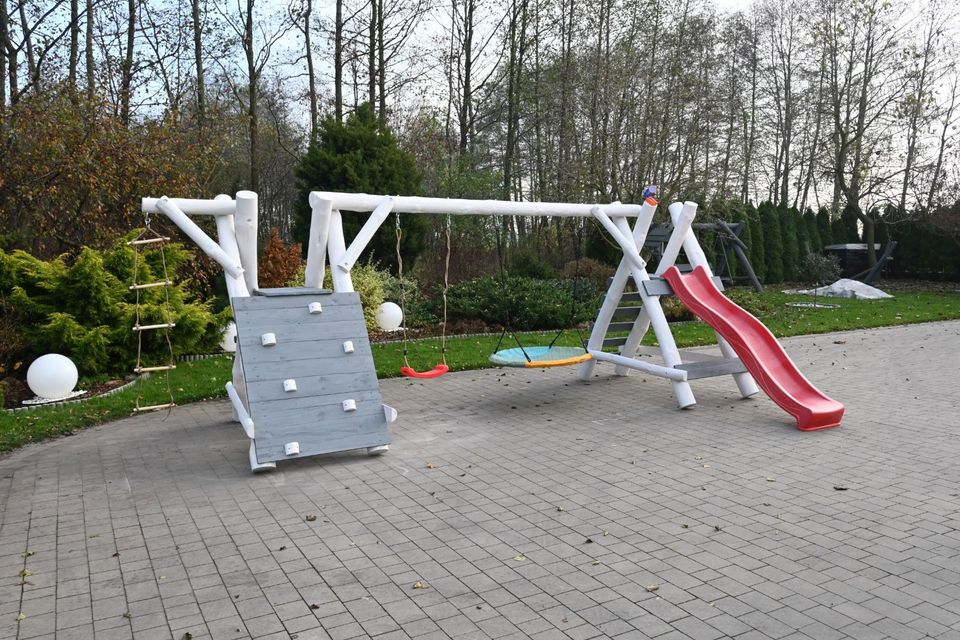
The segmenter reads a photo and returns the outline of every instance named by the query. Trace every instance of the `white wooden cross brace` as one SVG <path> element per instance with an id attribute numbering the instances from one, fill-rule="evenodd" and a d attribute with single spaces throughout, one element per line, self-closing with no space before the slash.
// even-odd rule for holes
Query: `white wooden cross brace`
<path id="1" fill-rule="evenodd" d="M 336 266 L 342 271 L 348 273 L 352 268 L 367 245 L 372 240 L 373 236 L 389 215 L 393 207 L 393 197 L 385 196 L 373 211 Z"/>
<path id="2" fill-rule="evenodd" d="M 682 361 L 658 297 L 648 295 L 642 283 L 651 279 L 639 251 L 645 238 L 652 212 L 642 211 L 633 233 L 625 220 L 613 221 L 600 206 L 595 206 L 592 211 L 594 216 L 620 245 L 624 256 L 609 290 L 588 343 L 588 350 L 593 357 L 593 361 L 607 361 L 616 364 L 619 373 L 628 369 L 636 369 L 671 380 L 679 405 L 684 408 L 695 404 L 695 399 L 686 377 L 686 372 L 679 376 L 677 367 Z M 644 327 L 653 325 L 665 366 L 652 364 L 632 357 L 637 351 L 624 351 L 622 355 L 610 354 L 602 351 L 603 340 L 629 277 L 633 278 L 643 304 Z M 687 230 L 696 212 L 696 203 L 688 203 L 690 211 L 687 216 Z M 675 249 L 674 261 L 682 243 L 682 228 L 679 239 L 670 241 Z M 592 373 L 592 366 L 583 366 L 579 373 L 582 380 Z M 656 206 L 649 200 L 643 206 L 652 209 Z M 631 338 L 637 328 L 635 323 Z M 639 227 L 645 221 L 645 227 Z"/>

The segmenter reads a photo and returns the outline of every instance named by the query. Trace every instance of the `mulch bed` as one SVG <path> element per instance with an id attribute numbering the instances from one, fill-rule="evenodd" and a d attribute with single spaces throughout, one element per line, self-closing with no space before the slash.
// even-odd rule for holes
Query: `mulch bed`
<path id="1" fill-rule="evenodd" d="M 23 407 L 22 401 L 33 398 L 34 394 L 30 390 L 25 381 L 14 378 L 4 378 L 0 383 L 3 388 L 3 409 L 14 409 Z M 91 398 L 105 394 L 124 385 L 130 381 L 123 379 L 117 379 L 91 385 L 84 385 L 88 387 L 83 394 L 70 399 L 79 400 Z"/>

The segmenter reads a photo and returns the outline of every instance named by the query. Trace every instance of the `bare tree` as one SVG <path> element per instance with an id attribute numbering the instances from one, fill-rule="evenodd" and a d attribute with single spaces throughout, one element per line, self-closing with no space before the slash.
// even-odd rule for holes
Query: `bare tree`
<path id="1" fill-rule="evenodd" d="M 940 62 L 945 53 L 942 43 L 951 15 L 944 3 L 935 1 L 926 8 L 920 41 L 913 44 L 904 52 L 907 59 L 906 91 L 900 106 L 900 114 L 906 121 L 906 148 L 899 200 L 899 211 L 906 211 L 908 194 L 914 177 L 916 160 L 921 149 L 921 138 L 936 114 L 937 108 L 934 98 L 934 89 L 948 70 L 948 66 Z"/>
<path id="2" fill-rule="evenodd" d="M 196 77 L 196 103 L 198 128 L 202 137 L 206 124 L 206 99 L 205 74 L 203 52 L 203 25 L 201 21 L 201 0 L 191 0 L 191 9 L 195 73 Z"/>
<path id="3" fill-rule="evenodd" d="M 519 96 L 520 85 L 524 70 L 524 61 L 527 43 L 528 0 L 512 0 L 508 28 L 508 44 L 509 52 L 506 70 L 508 76 L 507 91 L 506 137 L 503 158 L 503 176 L 502 197 L 505 201 L 513 199 L 513 179 L 514 157 L 516 152 L 520 113 Z"/>
<path id="4" fill-rule="evenodd" d="M 245 105 L 247 123 L 248 151 L 248 188 L 257 192 L 259 184 L 259 164 L 260 130 L 258 98 L 261 78 L 275 46 L 291 28 L 289 21 L 282 18 L 275 22 L 256 16 L 256 0 L 245 0 L 244 4 L 237 7 L 237 13 L 229 13 L 221 7 L 217 6 L 225 23 L 237 38 L 244 55 L 244 64 L 245 85 L 243 89 L 234 83 L 232 74 L 226 67 L 229 62 L 217 58 L 217 62 L 225 71 L 224 77 L 229 82 L 234 96 L 238 102 Z"/>
<path id="5" fill-rule="evenodd" d="M 928 192 L 921 208 L 926 211 L 932 211 L 935 205 L 942 186 L 942 176 L 945 153 L 951 140 L 951 131 L 955 131 L 958 120 L 956 110 L 958 95 L 958 85 L 960 79 L 955 70 L 949 90 L 949 98 L 944 108 L 938 141 L 938 150 L 932 173 Z"/>
<path id="6" fill-rule="evenodd" d="M 9 25 L 7 4 L 7 0 L 0 0 L 0 119 L 6 107 L 7 65 L 8 57 L 12 49 L 9 39 Z"/>
<path id="7" fill-rule="evenodd" d="M 769 44 L 767 73 L 772 90 L 772 109 L 775 122 L 773 178 L 772 189 L 775 203 L 786 206 L 791 190 L 791 176 L 793 169 L 793 152 L 798 98 L 797 79 L 802 37 L 801 24 L 804 13 L 797 0 L 791 0 L 785 3 L 769 2 L 762 6 Z"/>
<path id="8" fill-rule="evenodd" d="M 68 84 L 72 90 L 76 89 L 77 72 L 79 52 L 79 0 L 70 0 L 70 8 L 71 12 L 70 19 L 70 45 L 68 69 Z"/>
<path id="9" fill-rule="evenodd" d="M 334 109 L 335 117 L 338 122 L 342 121 L 343 117 L 343 42 L 343 33 L 344 29 L 343 14 L 343 0 L 335 0 L 334 47 L 334 87 L 335 91 L 334 104 Z"/>
<path id="10" fill-rule="evenodd" d="M 128 0 L 127 4 L 128 14 L 128 19 L 126 33 L 126 44 L 123 64 L 121 70 L 120 99 L 120 120 L 124 126 L 128 126 L 130 119 L 130 107 L 131 95 L 134 72 L 134 50 L 137 10 L 137 0 Z"/>
<path id="11" fill-rule="evenodd" d="M 96 92 L 95 77 L 94 40 L 94 0 L 86 0 L 85 41 L 85 55 L 86 95 L 88 103 L 92 103 Z"/>
<path id="12" fill-rule="evenodd" d="M 874 244 L 876 219 L 870 209 L 862 206 L 863 197 L 874 194 L 900 170 L 889 173 L 878 170 L 876 162 L 889 140 L 889 128 L 893 107 L 901 95 L 903 84 L 897 76 L 898 35 L 902 28 L 886 0 L 868 0 L 864 2 L 849 0 L 827 0 L 823 38 L 827 52 L 832 118 L 832 175 L 835 182 L 834 211 L 838 208 L 840 196 L 845 200 L 848 210 L 856 214 L 862 225 L 870 263 L 875 264 L 876 258 Z"/>

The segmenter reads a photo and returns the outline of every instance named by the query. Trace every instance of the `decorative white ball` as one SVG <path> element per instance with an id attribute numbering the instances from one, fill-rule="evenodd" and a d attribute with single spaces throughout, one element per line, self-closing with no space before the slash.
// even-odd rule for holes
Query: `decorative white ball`
<path id="1" fill-rule="evenodd" d="M 392 302 L 384 302 L 378 309 L 376 315 L 376 320 L 379 327 L 385 331 L 392 331 L 396 330 L 400 327 L 403 320 L 403 314 L 401 308 L 396 304 Z"/>
<path id="2" fill-rule="evenodd" d="M 68 357 L 58 354 L 46 354 L 36 359 L 30 366 L 27 373 L 27 383 L 32 392 L 41 399 L 57 399 L 66 397 L 72 392 L 78 381 L 78 371 L 75 365 Z"/>
<path id="3" fill-rule="evenodd" d="M 232 321 L 230 321 L 223 332 L 220 344 L 221 349 L 225 352 L 231 353 L 236 351 L 236 341 L 237 331 L 236 324 Z"/>

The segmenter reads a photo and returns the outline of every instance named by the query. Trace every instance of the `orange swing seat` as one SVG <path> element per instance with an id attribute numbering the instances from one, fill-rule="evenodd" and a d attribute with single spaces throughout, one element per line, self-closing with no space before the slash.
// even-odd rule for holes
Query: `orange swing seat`
<path id="1" fill-rule="evenodd" d="M 438 363 L 434 368 L 428 371 L 419 372 L 408 366 L 401 367 L 400 372 L 405 377 L 423 379 L 432 379 L 437 378 L 445 374 L 449 371 L 449 367 L 444 363 Z"/>

